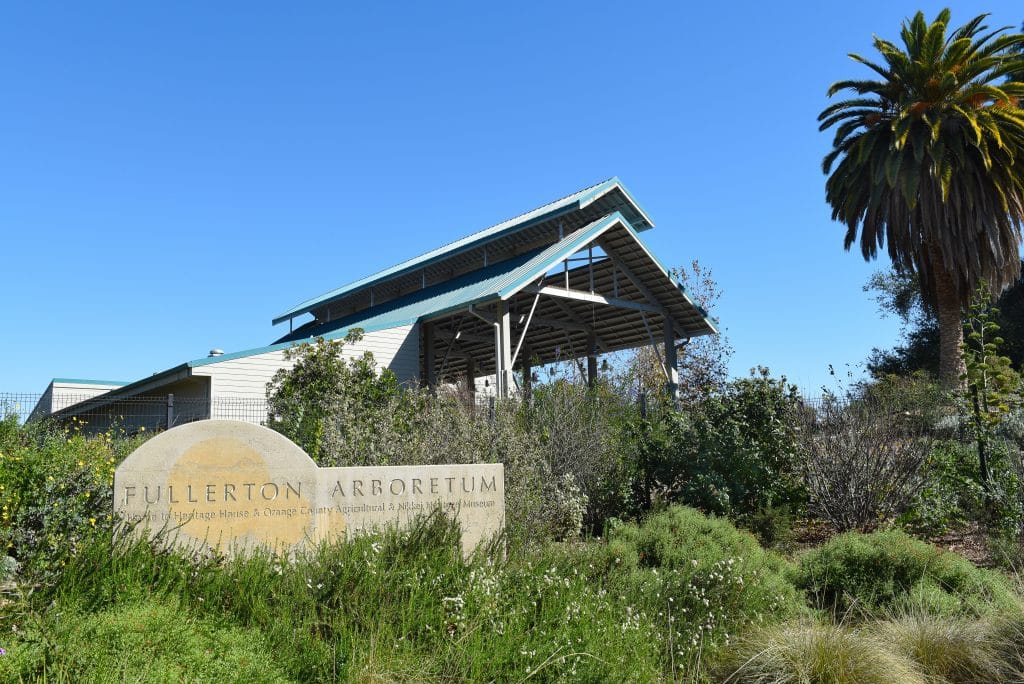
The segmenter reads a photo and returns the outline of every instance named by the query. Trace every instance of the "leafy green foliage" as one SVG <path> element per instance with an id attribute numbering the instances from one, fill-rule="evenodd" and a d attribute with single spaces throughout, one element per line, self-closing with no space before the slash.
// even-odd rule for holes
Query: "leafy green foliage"
<path id="1" fill-rule="evenodd" d="M 368 416 L 384 407 L 398 392 L 397 379 L 388 368 L 378 371 L 371 352 L 345 359 L 344 346 L 358 343 L 362 336 L 361 330 L 352 330 L 343 341 L 319 338 L 313 343 L 302 344 L 285 351 L 285 360 L 292 362 L 291 367 L 277 371 L 267 387 L 269 427 L 283 434 L 300 446 L 319 464 L 331 466 L 323 445 L 333 432 L 335 438 L 344 441 L 354 439 L 356 426 L 369 423 Z"/>
<path id="2" fill-rule="evenodd" d="M 950 530 L 960 528 L 972 521 L 981 519 L 984 505 L 984 494 L 977 477 L 977 455 L 971 447 L 956 440 L 947 439 L 936 442 L 933 446 L 926 462 L 924 476 L 926 482 L 910 507 L 899 519 L 900 523 L 916 531 L 928 534 L 941 534 Z"/>
<path id="3" fill-rule="evenodd" d="M 75 419 L 67 430 L 44 424 L 19 425 L 15 416 L 0 421 L 0 552 L 17 560 L 22 574 L 38 581 L 50 581 L 84 541 L 98 530 L 110 530 L 112 523 L 112 485 L 114 469 L 119 462 L 145 439 L 144 435 L 126 438 L 112 430 L 90 438 L 82 434 L 83 425 Z"/>
<path id="4" fill-rule="evenodd" d="M 805 590 L 814 605 L 842 616 L 851 611 L 868 614 L 899 608 L 916 608 L 938 615 L 984 615 L 1000 609 L 1011 610 L 1017 607 L 1017 599 L 1007 579 L 997 572 L 980 569 L 961 556 L 940 550 L 899 530 L 867 534 L 849 533 L 838 536 L 802 557 L 794 577 L 797 586 Z"/>
<path id="5" fill-rule="evenodd" d="M 641 524 L 624 524 L 612 530 L 600 565 L 611 568 L 619 565 L 621 558 L 630 571 L 634 589 L 644 589 L 643 600 L 652 611 L 674 611 L 680 632 L 676 636 L 682 648 L 692 648 L 694 640 L 705 644 L 726 642 L 729 633 L 736 633 L 746 626 L 797 614 L 800 609 L 799 599 L 786 579 L 787 564 L 780 556 L 762 549 L 752 535 L 739 530 L 726 520 L 708 517 L 691 508 L 674 506 L 653 515 Z"/>
<path id="6" fill-rule="evenodd" d="M 221 625 L 215 620 L 194 618 L 180 606 L 169 602 L 148 601 L 140 604 L 120 606 L 93 614 L 51 614 L 30 624 L 9 647 L 8 655 L 0 659 L 0 681 L 70 681 L 100 684 L 117 681 L 157 682 L 190 681 L 196 682 L 243 681 L 258 683 L 284 683 L 290 681 L 281 672 L 275 657 L 266 647 L 263 637 L 257 630 Z"/>
<path id="7" fill-rule="evenodd" d="M 693 506 L 709 512 L 734 515 L 752 514 L 767 507 L 801 506 L 806 498 L 798 467 L 797 415 L 800 409 L 796 389 L 784 380 L 772 379 L 765 368 L 756 374 L 728 383 L 720 394 L 710 396 L 678 412 L 667 406 L 655 407 L 646 418 L 640 417 L 627 426 L 626 437 L 635 447 L 642 470 L 640 488 L 652 487 L 666 500 Z"/>
<path id="8" fill-rule="evenodd" d="M 966 326 L 969 332 L 962 347 L 965 364 L 964 382 L 967 390 L 963 396 L 969 427 L 977 448 L 979 464 L 978 479 L 986 495 L 987 504 L 990 509 L 994 507 L 989 461 L 991 445 L 997 429 L 1007 414 L 1021 403 L 1021 379 L 1012 368 L 1010 360 L 999 353 L 1003 340 L 998 336 L 999 325 L 992 319 L 990 297 L 986 288 L 981 286 L 970 308 Z M 994 517 L 995 510 L 989 510 Z"/>

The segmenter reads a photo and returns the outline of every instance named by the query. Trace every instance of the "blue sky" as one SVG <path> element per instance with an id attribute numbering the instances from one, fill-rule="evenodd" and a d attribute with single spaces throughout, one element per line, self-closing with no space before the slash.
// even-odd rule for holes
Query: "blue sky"
<path id="1" fill-rule="evenodd" d="M 856 367 L 875 346 L 888 347 L 897 339 L 898 322 L 880 319 L 873 299 L 860 290 L 872 271 L 887 266 L 842 250 L 843 229 L 830 221 L 820 164 L 831 137 L 817 132 L 816 114 L 827 105 L 826 88 L 836 79 L 867 76 L 845 53 L 871 54 L 871 34 L 896 39 L 901 20 L 920 8 L 933 17 L 943 4 L 868 0 L 856 3 L 464 3 L 120 3 L 6 3 L 0 11 L 0 89 L 0 225 L 4 302 L 0 324 L 0 391 L 41 392 L 52 377 L 134 380 L 205 354 L 215 346 L 231 352 L 267 344 L 287 330 L 269 325 L 273 316 L 310 297 L 614 175 L 623 180 L 659 226 L 644 236 L 663 262 L 680 266 L 695 258 L 712 269 L 724 293 L 717 315 L 734 348 L 733 374 L 761 363 L 812 391 L 828 381 L 828 365 Z M 957 2 L 954 24 L 989 11 L 991 26 L 1021 25 L 1024 8 L 1018 1 Z"/>

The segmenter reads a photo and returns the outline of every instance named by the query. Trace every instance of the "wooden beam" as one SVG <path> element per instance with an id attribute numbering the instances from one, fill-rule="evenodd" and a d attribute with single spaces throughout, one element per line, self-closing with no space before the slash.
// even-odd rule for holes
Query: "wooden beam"
<path id="1" fill-rule="evenodd" d="M 551 286 L 537 287 L 526 287 L 521 291 L 533 294 L 540 294 L 553 297 L 606 305 L 615 307 L 661 314 L 663 313 L 663 307 L 653 305 L 649 303 L 610 297 L 577 290 Z"/>
<path id="2" fill-rule="evenodd" d="M 650 303 L 663 311 L 664 309 L 659 300 L 640 278 L 632 271 L 624 261 L 612 252 L 609 249 L 602 241 L 600 244 L 606 255 L 612 262 L 617 269 L 622 272 Z"/>
<path id="3" fill-rule="evenodd" d="M 575 321 L 565 321 L 554 319 L 539 317 L 534 317 L 533 321 L 535 325 L 559 329 L 569 330 L 588 333 L 592 332 L 592 327 Z"/>
<path id="4" fill-rule="evenodd" d="M 650 302 L 655 304 L 660 307 L 660 302 L 650 289 L 646 285 L 639 276 L 634 273 L 623 260 L 613 253 L 602 241 L 599 244 L 605 252 L 606 256 L 610 259 L 615 267 L 625 275 L 630 281 Z M 682 338 L 690 337 L 683 328 L 673 321 L 673 328 L 677 336 Z M 661 312 L 667 321 L 671 319 L 667 309 L 661 307 Z"/>
<path id="5" fill-rule="evenodd" d="M 435 333 L 435 337 L 439 339 L 450 340 L 462 340 L 470 342 L 483 343 L 489 344 L 493 342 L 493 335 L 481 335 L 470 333 L 463 331 L 457 333 L 449 329 L 436 328 Z"/>
<path id="6" fill-rule="evenodd" d="M 581 326 L 581 331 L 589 334 L 594 332 L 597 344 L 601 350 L 607 352 L 610 346 L 605 342 L 601 336 L 596 333 L 591 326 L 581 321 L 572 309 L 564 300 L 556 298 L 553 302 L 575 323 Z"/>

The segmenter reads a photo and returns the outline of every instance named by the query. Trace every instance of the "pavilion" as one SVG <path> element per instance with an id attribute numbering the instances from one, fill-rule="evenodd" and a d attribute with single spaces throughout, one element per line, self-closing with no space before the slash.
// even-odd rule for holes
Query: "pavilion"
<path id="1" fill-rule="evenodd" d="M 714 323 L 648 249 L 640 237 L 655 225 L 620 181 L 612 178 L 292 307 L 274 318 L 273 325 L 288 323 L 289 331 L 270 345 L 226 354 L 219 350 L 133 382 L 73 381 L 87 393 L 76 399 L 58 398 L 58 380 L 53 381 L 32 416 L 51 414 L 61 419 L 89 415 L 98 429 L 114 420 L 95 417 L 115 413 L 122 425 L 158 428 L 204 418 L 236 418 L 264 423 L 267 409 L 239 412 L 240 401 L 262 401 L 273 373 L 290 365 L 285 350 L 317 338 L 341 339 L 357 328 L 364 332 L 361 341 L 343 347 L 348 357 L 371 351 L 379 366 L 391 369 L 403 385 L 464 386 L 471 392 L 486 391 L 502 399 L 530 389 L 534 367 L 561 361 L 585 361 L 588 381 L 596 381 L 600 354 L 647 345 L 659 345 L 668 392 L 677 392 L 677 345 L 693 337 L 717 333 Z M 128 410 L 146 402 L 159 404 L 156 412 Z"/>

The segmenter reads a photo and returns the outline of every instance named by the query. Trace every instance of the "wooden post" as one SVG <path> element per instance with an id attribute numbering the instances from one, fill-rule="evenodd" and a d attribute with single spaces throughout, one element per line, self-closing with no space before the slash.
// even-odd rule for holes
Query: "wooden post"
<path id="1" fill-rule="evenodd" d="M 670 398 L 674 400 L 678 398 L 678 381 L 677 358 L 675 340 L 674 321 L 666 314 L 664 317 L 664 355 L 665 371 L 667 379 L 666 386 L 666 390 Z"/>
<path id="2" fill-rule="evenodd" d="M 523 390 L 524 400 L 529 401 L 532 396 L 532 378 L 531 351 L 528 346 L 522 349 L 523 360 L 521 365 L 523 376 L 523 382 L 522 386 Z"/>
<path id="3" fill-rule="evenodd" d="M 588 335 L 587 342 L 587 377 L 588 387 L 595 388 L 598 376 L 598 369 L 596 353 L 597 349 L 596 342 L 596 335 L 592 332 Z"/>
<path id="4" fill-rule="evenodd" d="M 476 378 L 475 360 L 471 357 L 466 357 L 466 379 L 468 395 L 471 400 L 475 401 L 475 394 L 476 388 L 475 384 Z"/>
<path id="5" fill-rule="evenodd" d="M 432 394 L 436 393 L 435 347 L 434 326 L 429 323 L 423 323 L 425 377 L 425 381 L 429 392 Z"/>

